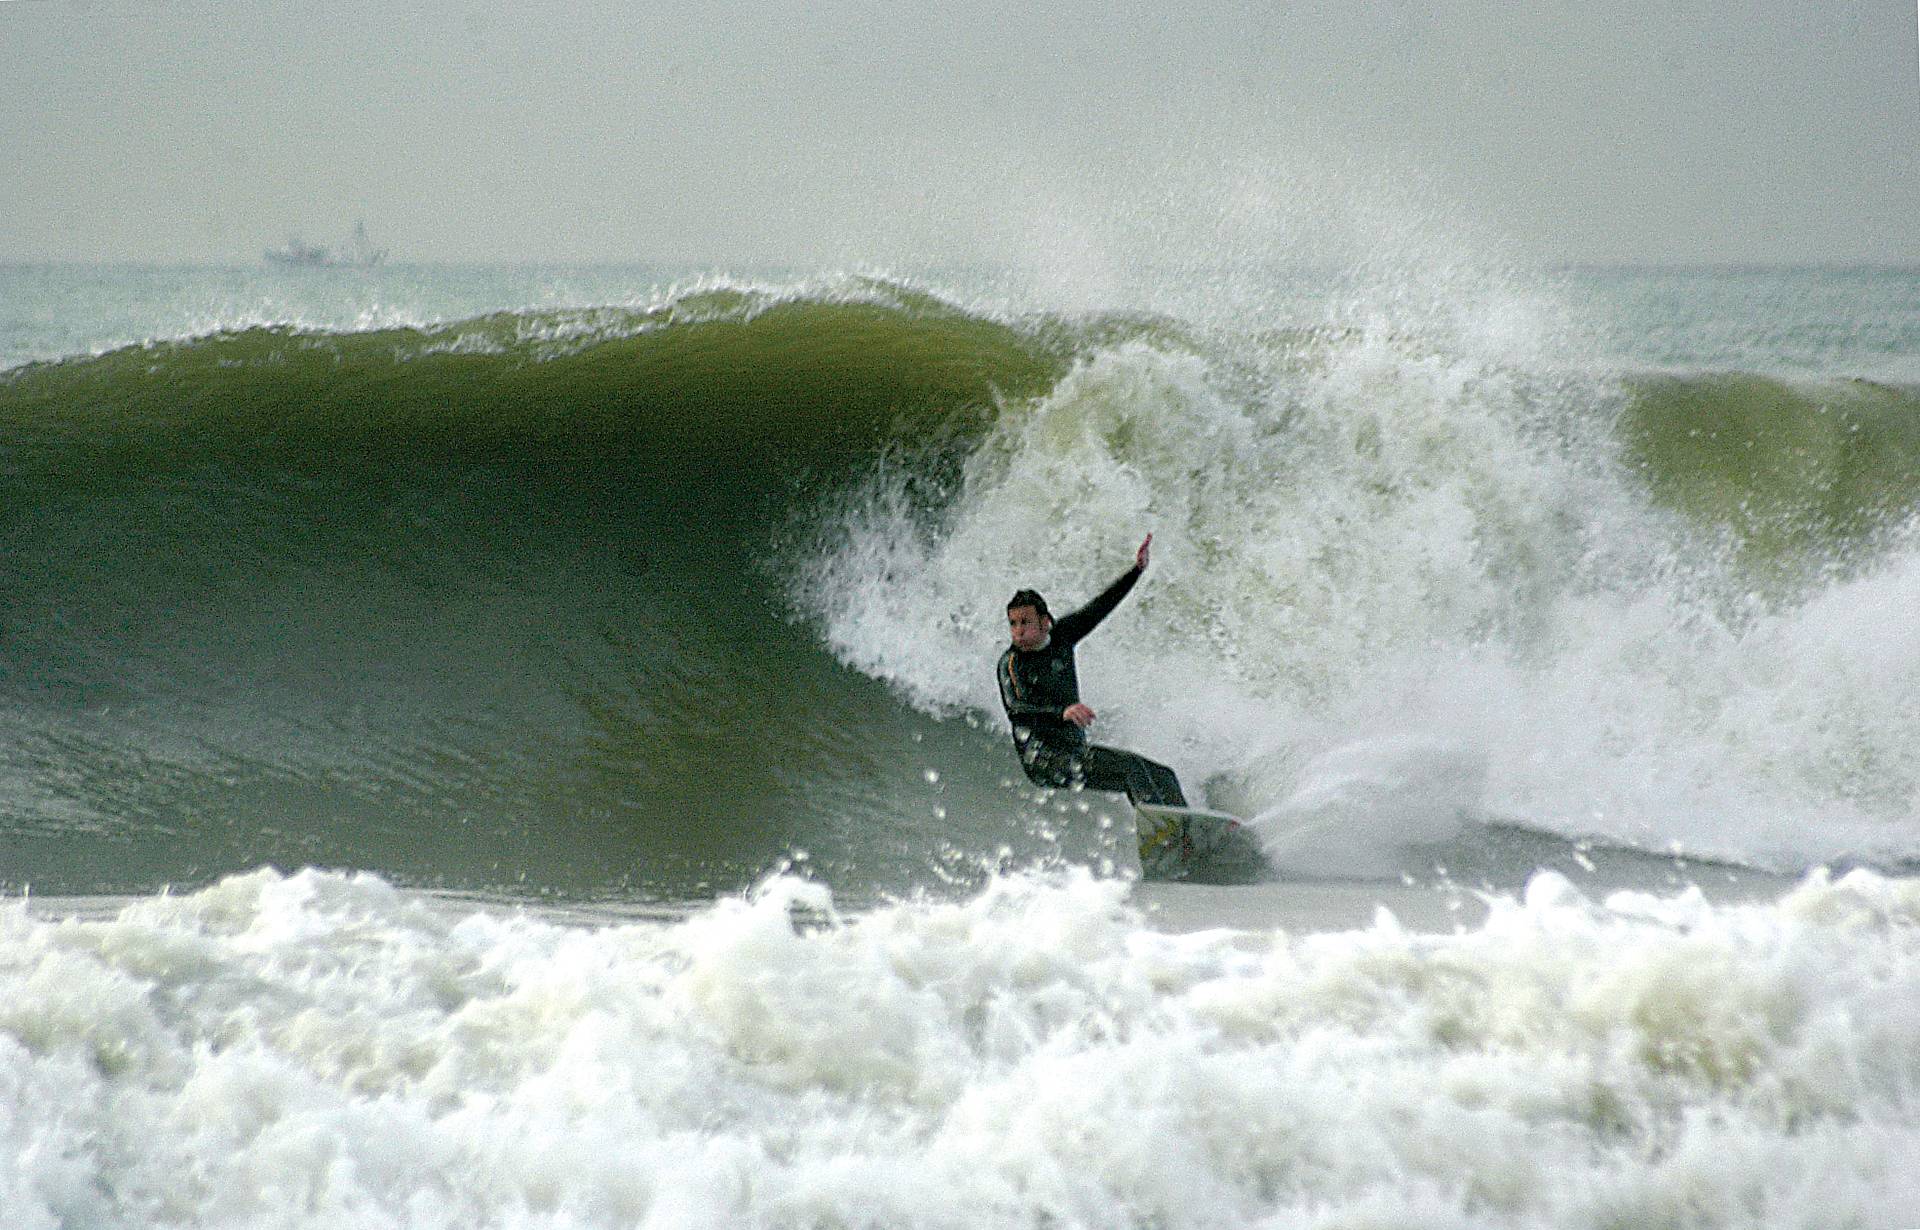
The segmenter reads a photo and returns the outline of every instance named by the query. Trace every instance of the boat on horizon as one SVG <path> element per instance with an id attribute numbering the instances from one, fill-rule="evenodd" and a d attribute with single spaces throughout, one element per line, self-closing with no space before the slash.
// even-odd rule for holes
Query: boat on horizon
<path id="1" fill-rule="evenodd" d="M 370 268 L 380 264 L 386 259 L 387 249 L 375 249 L 368 238 L 364 221 L 356 222 L 348 245 L 338 250 L 304 242 L 297 236 L 291 236 L 284 246 L 267 249 L 263 254 L 267 263 L 287 267 L 349 267 Z"/>

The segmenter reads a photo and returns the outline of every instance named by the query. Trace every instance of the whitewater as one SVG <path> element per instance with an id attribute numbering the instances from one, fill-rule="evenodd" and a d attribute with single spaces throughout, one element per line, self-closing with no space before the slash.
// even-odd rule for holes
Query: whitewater
<path id="1" fill-rule="evenodd" d="M 1440 257 L 1431 238 L 1331 265 L 1232 258 L 1089 271 L 1052 265 L 870 271 L 0 268 L 0 1210 L 7 1226 L 1528 1227 L 1902 1227 L 1920 1217 L 1920 276 L 1904 270 L 1523 270 Z M 1063 610 L 1116 576 L 1148 530 L 1156 553 L 1143 585 L 1080 652 L 1103 738 L 1174 764 L 1192 792 L 1250 819 L 1269 866 L 1228 882 L 1140 883 L 1124 800 L 1036 791 L 1017 779 L 991 677 L 1008 593 L 1031 584 Z"/>

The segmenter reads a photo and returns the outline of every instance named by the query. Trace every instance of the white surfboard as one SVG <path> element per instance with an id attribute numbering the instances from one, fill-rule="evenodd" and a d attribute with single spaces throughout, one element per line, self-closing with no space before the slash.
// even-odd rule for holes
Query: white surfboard
<path id="1" fill-rule="evenodd" d="M 1145 879 L 1180 879 L 1211 862 L 1226 858 L 1257 857 L 1257 848 L 1239 818 L 1223 812 L 1156 804 L 1135 804 L 1139 858 Z"/>

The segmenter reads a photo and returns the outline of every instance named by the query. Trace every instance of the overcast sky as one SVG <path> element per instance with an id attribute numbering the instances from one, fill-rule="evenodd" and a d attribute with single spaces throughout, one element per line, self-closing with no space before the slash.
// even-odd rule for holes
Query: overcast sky
<path id="1" fill-rule="evenodd" d="M 0 2 L 0 260 L 251 260 L 292 233 L 338 242 L 358 217 L 402 261 L 884 262 L 991 258 L 997 225 L 1022 212 L 1116 211 L 1153 199 L 1153 234 L 1182 224 L 1180 194 L 1198 232 L 1220 201 L 1209 185 L 1258 183 L 1289 212 L 1363 213 L 1399 185 L 1418 184 L 1426 206 L 1539 262 L 1920 262 L 1920 74 L 1913 0 L 1162 0 L 1000 0 L 566 3 L 94 3 Z"/>

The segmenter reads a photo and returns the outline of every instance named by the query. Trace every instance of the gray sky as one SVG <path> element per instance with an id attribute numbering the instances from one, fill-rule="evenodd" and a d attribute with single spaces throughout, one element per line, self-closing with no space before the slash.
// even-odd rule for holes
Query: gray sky
<path id="1" fill-rule="evenodd" d="M 1410 191 L 1428 225 L 1489 235 L 1518 257 L 1549 262 L 1920 262 L 1920 87 L 1914 5 L 1906 0 L 1379 0 L 1168 0 L 1150 5 L 1111 0 L 757 3 L 259 3 L 0 2 L 0 260 L 251 260 L 292 233 L 337 242 L 361 216 L 397 259 L 880 263 L 992 257 L 1008 237 L 1103 226 L 1132 210 L 1129 236 L 1205 245 L 1225 202 L 1273 201 L 1285 257 L 1309 252 L 1312 213 L 1363 215 Z"/>

